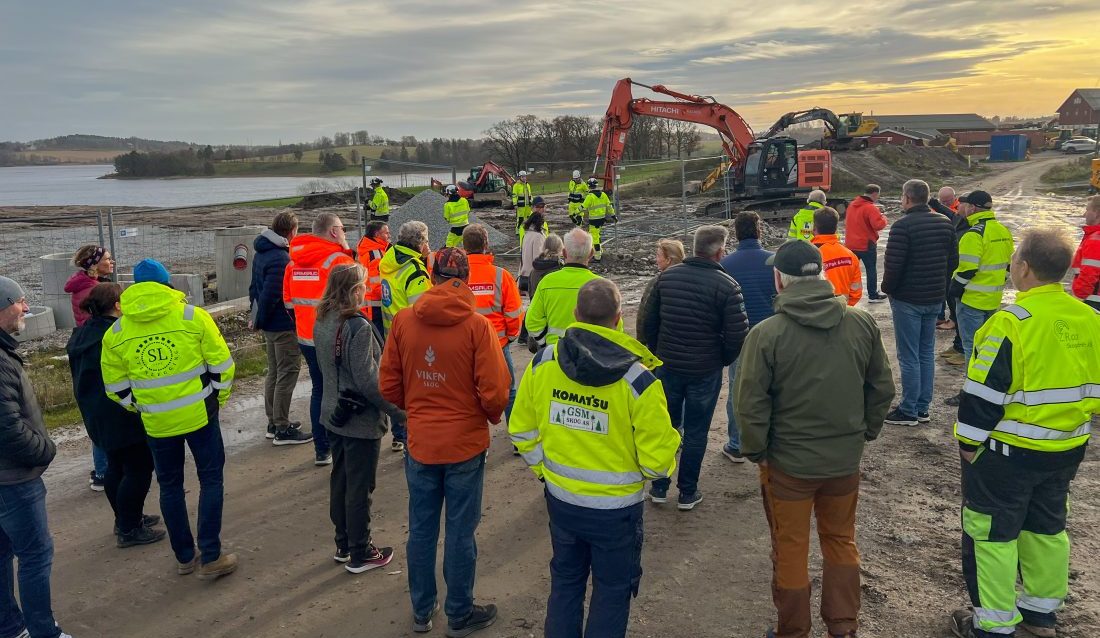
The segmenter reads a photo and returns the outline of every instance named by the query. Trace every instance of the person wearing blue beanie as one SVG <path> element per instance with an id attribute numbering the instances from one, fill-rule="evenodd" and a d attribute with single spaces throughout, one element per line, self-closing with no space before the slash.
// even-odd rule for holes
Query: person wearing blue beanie
<path id="1" fill-rule="evenodd" d="M 165 266 L 158 261 L 150 258 L 146 258 L 139 262 L 134 268 L 134 283 L 153 282 L 162 284 L 167 286 L 170 285 L 170 275 Z"/>

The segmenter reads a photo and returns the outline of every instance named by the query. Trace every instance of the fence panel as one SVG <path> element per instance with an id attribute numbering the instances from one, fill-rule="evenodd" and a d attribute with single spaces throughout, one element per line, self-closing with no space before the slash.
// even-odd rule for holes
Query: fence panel
<path id="1" fill-rule="evenodd" d="M 35 306 L 42 302 L 42 282 L 40 258 L 48 254 L 63 254 L 74 255 L 79 247 L 89 244 L 101 245 L 101 229 L 97 213 L 88 213 L 59 216 L 55 215 L 39 217 L 0 218 L 0 273 L 20 283 L 26 292 L 28 302 Z"/>

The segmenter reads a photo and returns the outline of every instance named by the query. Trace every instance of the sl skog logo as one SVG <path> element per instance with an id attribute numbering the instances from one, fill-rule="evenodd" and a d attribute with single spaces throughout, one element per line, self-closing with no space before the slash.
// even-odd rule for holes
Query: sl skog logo
<path id="1" fill-rule="evenodd" d="M 176 345 L 168 337 L 161 335 L 153 335 L 142 340 L 139 344 L 136 351 L 140 365 L 149 373 L 156 374 L 171 368 L 177 358 Z"/>
<path id="2" fill-rule="evenodd" d="M 392 303 L 392 293 L 389 280 L 383 280 L 381 286 L 381 302 L 386 307 L 390 307 Z"/>

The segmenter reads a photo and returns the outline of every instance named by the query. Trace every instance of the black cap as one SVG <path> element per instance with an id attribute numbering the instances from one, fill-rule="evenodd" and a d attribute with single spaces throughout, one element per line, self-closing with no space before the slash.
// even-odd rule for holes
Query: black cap
<path id="1" fill-rule="evenodd" d="M 989 193 L 980 190 L 976 190 L 958 199 L 960 202 L 967 203 L 979 208 L 988 209 L 992 207 L 992 199 Z"/>
<path id="2" fill-rule="evenodd" d="M 798 240 L 788 240 L 778 248 L 775 254 L 767 259 L 766 264 L 773 266 L 782 273 L 792 276 L 811 276 L 820 274 L 823 268 L 821 251 L 809 242 Z"/>
<path id="3" fill-rule="evenodd" d="M 544 205 L 545 204 L 545 200 L 540 196 L 535 196 L 532 200 L 532 206 Z"/>

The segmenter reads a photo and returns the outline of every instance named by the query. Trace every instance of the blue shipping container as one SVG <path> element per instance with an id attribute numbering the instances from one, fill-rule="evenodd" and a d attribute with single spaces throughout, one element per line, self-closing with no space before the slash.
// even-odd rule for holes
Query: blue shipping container
<path id="1" fill-rule="evenodd" d="M 1021 161 L 1026 159 L 1028 146 L 1028 139 L 1026 135 L 1018 134 L 1005 134 L 991 136 L 989 161 Z"/>

